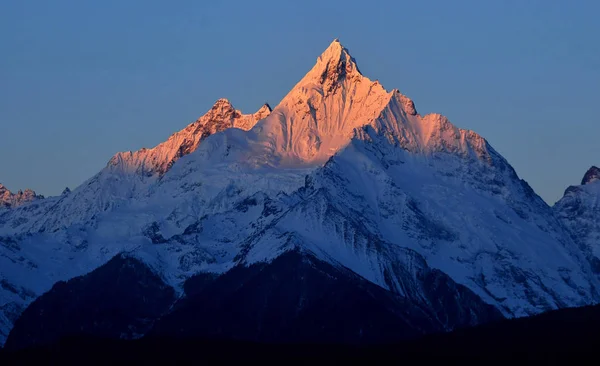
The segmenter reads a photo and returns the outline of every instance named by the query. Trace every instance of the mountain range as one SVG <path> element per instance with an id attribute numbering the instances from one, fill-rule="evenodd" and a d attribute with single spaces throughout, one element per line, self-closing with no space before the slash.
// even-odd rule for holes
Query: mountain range
<path id="1" fill-rule="evenodd" d="M 100 172 L 72 191 L 66 189 L 60 196 L 43 198 L 28 190 L 14 195 L 0 184 L 0 342 L 13 349 L 52 343 L 67 335 L 82 334 L 131 339 L 149 336 L 226 338 L 267 342 L 389 342 L 510 318 L 529 316 L 556 309 L 594 304 L 600 299 L 600 253 L 596 245 L 600 237 L 600 169 L 592 166 L 579 186 L 571 186 L 554 206 L 549 207 L 484 138 L 474 132 L 457 127 L 441 114 L 419 114 L 412 100 L 395 89 L 390 91 L 363 75 L 348 50 L 336 38 L 318 58 L 314 66 L 273 109 L 266 104 L 253 114 L 243 114 L 222 98 L 205 115 L 154 148 L 116 154 Z"/>

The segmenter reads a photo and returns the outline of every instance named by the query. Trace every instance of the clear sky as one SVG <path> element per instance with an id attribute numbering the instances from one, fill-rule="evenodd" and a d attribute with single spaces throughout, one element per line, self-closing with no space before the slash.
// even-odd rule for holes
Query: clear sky
<path id="1" fill-rule="evenodd" d="M 600 26 L 598 1 L 507 0 L 489 1 L 352 1 L 244 1 L 24 0 L 0 2 L 0 182 L 12 190 L 31 188 L 45 195 L 59 194 L 66 185 L 73 188 L 100 170 L 115 152 L 154 146 L 205 113 L 219 97 L 226 97 L 241 111 L 252 112 L 268 101 L 273 107 L 312 66 L 318 56 L 336 36 L 348 48 L 366 77 L 379 80 L 388 90 L 396 88 L 413 99 L 420 114 L 435 112 L 446 114 L 455 125 L 479 132 L 496 148 L 547 202 L 554 203 L 569 184 L 577 184 L 591 164 L 600 164 Z"/>

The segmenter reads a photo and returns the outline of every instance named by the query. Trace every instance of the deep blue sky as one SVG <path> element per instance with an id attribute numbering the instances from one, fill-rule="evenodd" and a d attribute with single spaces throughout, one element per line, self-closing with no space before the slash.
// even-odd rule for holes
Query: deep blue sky
<path id="1" fill-rule="evenodd" d="M 446 114 L 455 125 L 480 132 L 542 197 L 552 204 L 569 184 L 577 184 L 589 166 L 600 163 L 600 119 L 597 107 L 600 102 L 600 1 L 507 1 L 321 1 L 230 1 L 224 2 L 128 0 L 74 1 L 1 1 L 0 6 L 0 182 L 12 190 L 30 187 L 45 195 L 59 194 L 66 185 L 73 188 L 100 170 L 115 152 L 154 146 L 204 113 L 219 97 L 226 97 L 243 112 L 252 112 L 267 101 L 274 107 L 290 88 L 311 68 L 318 56 L 337 36 L 357 60 L 363 74 L 378 80 L 389 90 L 396 88 L 413 99 L 420 114 L 435 112 Z"/>

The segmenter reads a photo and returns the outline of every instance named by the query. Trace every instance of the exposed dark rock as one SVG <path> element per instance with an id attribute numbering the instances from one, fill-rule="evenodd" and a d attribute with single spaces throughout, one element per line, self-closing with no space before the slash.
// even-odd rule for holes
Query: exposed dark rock
<path id="1" fill-rule="evenodd" d="M 144 228 L 143 235 L 144 235 L 150 239 L 153 244 L 162 244 L 167 242 L 167 239 L 161 234 L 159 226 L 157 222 L 153 222 L 153 223 L 149 225 L 145 230 Z"/>
<path id="2" fill-rule="evenodd" d="M 585 174 L 582 180 L 581 185 L 584 185 L 590 183 L 594 181 L 600 180 L 600 168 L 596 167 L 597 166 L 592 166 Z"/>

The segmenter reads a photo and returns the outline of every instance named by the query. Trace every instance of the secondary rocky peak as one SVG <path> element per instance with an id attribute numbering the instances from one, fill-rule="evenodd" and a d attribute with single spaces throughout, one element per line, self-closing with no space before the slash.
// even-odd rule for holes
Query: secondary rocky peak
<path id="1" fill-rule="evenodd" d="M 566 188 L 563 197 L 554 204 L 553 209 L 557 217 L 562 223 L 592 265 L 592 269 L 597 275 L 600 274 L 600 253 L 597 246 L 600 242 L 600 217 L 598 214 L 600 211 L 600 168 L 596 166 L 591 166 L 586 172 L 581 181 L 581 185 L 572 185 Z"/>
<path id="2" fill-rule="evenodd" d="M 12 194 L 6 187 L 1 184 L 0 185 L 0 207 L 5 206 L 9 206 L 11 200 Z"/>
<path id="3" fill-rule="evenodd" d="M 596 167 L 597 166 L 592 166 L 585 174 L 582 180 L 581 185 L 584 185 L 600 180 L 600 168 Z"/>
<path id="4" fill-rule="evenodd" d="M 207 113 L 206 115 L 211 116 L 218 118 L 237 113 L 238 112 L 233 106 L 230 101 L 224 98 L 221 98 L 216 101 L 212 107 Z"/>
<path id="5" fill-rule="evenodd" d="M 195 151 L 201 142 L 210 135 L 223 131 L 229 128 L 238 128 L 244 130 L 249 130 L 260 120 L 266 118 L 271 112 L 270 106 L 266 103 L 255 114 L 244 114 L 235 108 L 227 98 L 219 98 L 205 114 L 182 130 L 173 134 L 169 139 L 153 148 L 143 148 L 134 152 L 117 153 L 109 162 L 107 167 L 128 174 L 135 173 L 142 177 L 152 177 L 164 175 L 178 159 Z"/>
<path id="6" fill-rule="evenodd" d="M 415 106 L 413 101 L 408 97 L 400 93 L 398 89 L 394 89 L 393 91 L 398 98 L 401 104 L 403 109 L 407 114 L 412 115 L 417 115 L 418 113 Z"/>
<path id="7" fill-rule="evenodd" d="M 265 103 L 259 110 L 259 111 L 264 110 L 268 111 L 269 112 L 273 111 L 272 110 L 272 107 L 267 103 Z"/>
<path id="8" fill-rule="evenodd" d="M 43 198 L 43 196 L 36 194 L 33 190 L 29 189 L 21 190 L 17 191 L 17 193 L 13 193 L 0 183 L 0 207 L 15 207 L 38 198 Z"/>
<path id="9" fill-rule="evenodd" d="M 266 118 L 272 111 L 272 109 L 268 103 L 265 103 L 254 115 L 256 121 Z"/>

